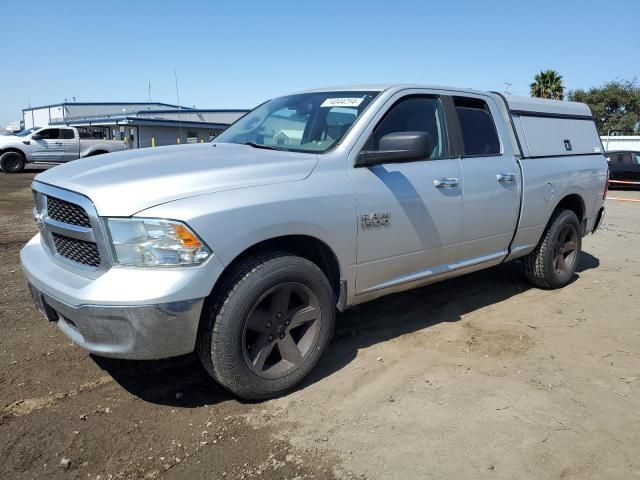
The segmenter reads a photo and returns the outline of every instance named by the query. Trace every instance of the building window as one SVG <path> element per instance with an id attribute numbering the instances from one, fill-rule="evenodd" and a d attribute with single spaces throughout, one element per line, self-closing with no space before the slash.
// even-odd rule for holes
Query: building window
<path id="1" fill-rule="evenodd" d="M 194 131 L 188 131 L 187 134 L 187 143 L 198 143 L 199 139 L 198 137 L 198 133 Z"/>

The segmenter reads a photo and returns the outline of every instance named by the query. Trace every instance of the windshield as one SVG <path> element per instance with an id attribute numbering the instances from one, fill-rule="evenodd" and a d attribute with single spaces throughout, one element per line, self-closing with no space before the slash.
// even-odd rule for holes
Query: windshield
<path id="1" fill-rule="evenodd" d="M 27 136 L 40 128 L 41 127 L 34 127 L 15 133 L 14 135 L 19 137 L 23 137 Z"/>
<path id="2" fill-rule="evenodd" d="M 379 92 L 361 91 L 346 91 L 342 92 L 317 92 L 285 96 L 268 101 L 247 114 L 215 138 L 214 142 L 246 144 L 259 148 L 269 148 L 301 152 L 323 152 L 339 142 L 354 122 Z"/>

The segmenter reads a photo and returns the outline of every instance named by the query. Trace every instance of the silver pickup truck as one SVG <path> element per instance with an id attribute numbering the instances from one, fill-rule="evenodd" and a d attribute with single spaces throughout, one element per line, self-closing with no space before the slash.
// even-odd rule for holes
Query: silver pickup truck
<path id="1" fill-rule="evenodd" d="M 0 169 L 7 173 L 15 173 L 23 170 L 27 163 L 62 163 L 80 158 L 124 150 L 125 146 L 123 141 L 97 139 L 72 127 L 62 126 L 64 127 L 36 127 L 11 135 L 0 137 Z"/>
<path id="2" fill-rule="evenodd" d="M 20 252 L 23 269 L 38 308 L 76 343 L 96 355 L 132 359 L 155 359 L 196 352 L 211 377 L 242 398 L 258 399 L 278 395 L 294 387 L 312 370 L 331 340 L 336 311 L 386 295 L 519 259 L 529 280 L 541 288 L 561 288 L 574 278 L 583 236 L 596 230 L 603 219 L 608 169 L 589 107 L 583 104 L 506 96 L 482 91 L 413 85 L 321 89 L 272 99 L 244 116 L 209 144 L 174 146 L 125 152 L 77 161 L 39 174 L 33 183 L 35 218 L 40 231 Z"/>

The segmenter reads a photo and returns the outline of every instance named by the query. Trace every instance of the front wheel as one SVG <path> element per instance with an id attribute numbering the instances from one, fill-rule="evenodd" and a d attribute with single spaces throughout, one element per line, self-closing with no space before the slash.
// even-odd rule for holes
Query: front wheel
<path id="1" fill-rule="evenodd" d="M 539 287 L 552 289 L 564 287 L 571 281 L 575 274 L 581 248 L 581 240 L 582 240 L 580 223 L 574 211 L 561 209 L 555 211 L 550 220 L 536 249 L 524 258 L 525 273 L 529 281 Z"/>
<path id="2" fill-rule="evenodd" d="M 274 397 L 289 391 L 303 379 L 316 364 L 329 343 L 333 333 L 335 314 L 335 295 L 324 273 L 313 263 L 303 258 L 283 253 L 272 253 L 253 257 L 240 262 L 222 281 L 222 285 L 216 288 L 206 305 L 201 324 L 197 348 L 199 356 L 206 370 L 221 385 L 240 397 L 253 400 Z"/>
<path id="3" fill-rule="evenodd" d="M 25 165 L 25 160 L 24 156 L 20 153 L 16 152 L 6 152 L 0 156 L 0 169 L 7 173 L 15 173 L 19 172 L 23 170 Z"/>

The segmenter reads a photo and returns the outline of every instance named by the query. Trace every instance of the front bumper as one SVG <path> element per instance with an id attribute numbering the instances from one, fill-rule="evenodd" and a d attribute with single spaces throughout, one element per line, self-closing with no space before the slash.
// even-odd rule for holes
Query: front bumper
<path id="1" fill-rule="evenodd" d="M 194 350 L 200 316 L 204 302 L 224 267 L 214 255 L 203 265 L 196 267 L 153 269 L 115 268 L 109 269 L 96 278 L 88 278 L 64 268 L 55 261 L 42 245 L 38 234 L 20 252 L 22 268 L 29 284 L 36 304 L 49 320 L 56 321 L 60 330 L 80 346 L 97 355 L 127 359 L 160 359 L 189 353 Z"/>
<path id="2" fill-rule="evenodd" d="M 100 356 L 141 360 L 165 358 L 193 352 L 203 302 L 203 299 L 192 300 L 154 305 L 126 306 L 112 306 L 84 305 L 76 307 L 62 302 L 30 285 L 32 296 L 39 310 L 49 321 L 57 321 L 58 328 L 75 343 L 92 353 Z"/>

